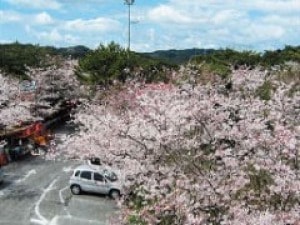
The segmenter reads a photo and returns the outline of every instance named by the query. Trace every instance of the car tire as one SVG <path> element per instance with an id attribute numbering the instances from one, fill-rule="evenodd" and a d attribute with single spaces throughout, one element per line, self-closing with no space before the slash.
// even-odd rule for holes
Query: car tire
<path id="1" fill-rule="evenodd" d="M 120 198 L 120 191 L 116 190 L 111 190 L 109 194 L 112 199 L 116 200 Z"/>
<path id="2" fill-rule="evenodd" d="M 79 185 L 73 185 L 72 184 L 71 189 L 72 194 L 77 195 L 79 195 L 81 193 L 81 189 Z"/>

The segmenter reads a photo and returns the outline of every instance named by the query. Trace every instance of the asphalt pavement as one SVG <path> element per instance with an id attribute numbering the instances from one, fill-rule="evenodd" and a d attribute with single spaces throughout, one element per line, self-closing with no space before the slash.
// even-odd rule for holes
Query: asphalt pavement
<path id="1" fill-rule="evenodd" d="M 47 161 L 40 157 L 29 157 L 16 162 L 13 162 L 3 168 L 5 176 L 4 182 L 0 186 L 0 225 L 31 225 L 35 224 L 46 225 L 103 225 L 110 224 L 110 219 L 114 217 L 119 212 L 115 202 L 106 196 L 86 194 L 75 196 L 71 194 L 68 184 L 70 176 L 74 168 L 82 163 L 78 161 Z"/>

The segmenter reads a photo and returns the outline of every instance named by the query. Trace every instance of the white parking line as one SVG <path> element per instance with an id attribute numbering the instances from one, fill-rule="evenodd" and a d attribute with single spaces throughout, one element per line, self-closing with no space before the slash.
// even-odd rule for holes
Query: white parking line
<path id="1" fill-rule="evenodd" d="M 64 187 L 64 188 L 59 190 L 60 203 L 61 202 L 63 204 L 65 204 L 65 201 L 63 197 L 62 192 L 68 189 L 70 187 L 68 186 Z"/>
<path id="2" fill-rule="evenodd" d="M 64 166 L 63 171 L 67 173 L 73 171 L 73 167 L 71 166 L 67 167 L 65 167 Z"/>
<path id="3" fill-rule="evenodd" d="M 46 223 L 38 219 L 30 219 L 30 222 L 33 223 L 43 225 L 47 224 Z"/>
<path id="4" fill-rule="evenodd" d="M 66 202 L 63 196 L 63 191 L 67 190 L 69 187 L 70 186 L 68 186 L 64 187 L 64 188 L 59 190 L 59 195 L 60 201 L 64 206 L 64 211 L 66 212 L 67 216 L 70 216 L 70 213 L 67 207 L 66 206 L 65 202 L 66 204 Z"/>
<path id="5" fill-rule="evenodd" d="M 57 222 L 59 218 L 60 217 L 56 216 L 50 221 L 49 225 L 57 225 L 58 222 Z"/>
<path id="6" fill-rule="evenodd" d="M 92 225 L 103 225 L 108 223 L 104 222 L 103 222 L 96 220 L 83 219 L 81 218 L 69 215 L 65 216 L 55 216 L 48 225 L 55 225 L 62 224 L 64 222 L 68 222 L 68 224 L 71 224 L 72 222 L 77 224 Z"/>
<path id="7" fill-rule="evenodd" d="M 31 222 L 37 223 L 42 225 L 46 225 L 50 223 L 49 222 L 45 217 L 41 215 L 40 210 L 40 205 L 41 203 L 44 199 L 47 193 L 51 190 L 52 190 L 52 189 L 54 185 L 57 181 L 57 179 L 53 180 L 49 186 L 44 190 L 40 198 L 37 202 L 35 206 L 35 213 L 38 218 L 39 219 L 31 219 Z"/>
<path id="8" fill-rule="evenodd" d="M 34 174 L 36 174 L 36 170 L 33 169 L 27 172 L 27 173 L 23 178 L 16 180 L 16 183 L 20 183 L 24 181 L 29 177 Z"/>

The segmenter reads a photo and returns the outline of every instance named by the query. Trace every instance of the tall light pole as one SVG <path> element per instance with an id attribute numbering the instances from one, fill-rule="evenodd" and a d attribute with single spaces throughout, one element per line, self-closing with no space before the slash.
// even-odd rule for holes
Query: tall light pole
<path id="1" fill-rule="evenodd" d="M 128 5 L 128 52 L 130 52 L 130 44 L 131 26 L 130 28 L 131 22 L 131 5 L 133 5 L 135 0 L 125 0 L 125 4 Z"/>

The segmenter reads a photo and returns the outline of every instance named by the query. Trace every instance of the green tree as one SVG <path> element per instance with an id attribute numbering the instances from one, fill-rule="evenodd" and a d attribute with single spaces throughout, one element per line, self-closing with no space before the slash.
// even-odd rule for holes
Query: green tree
<path id="1" fill-rule="evenodd" d="M 140 75 L 143 77 L 139 77 L 147 82 L 157 82 L 161 81 L 166 82 L 168 81 L 167 75 L 162 71 L 166 68 L 175 67 L 174 65 L 164 62 L 161 60 L 151 58 L 142 54 L 137 53 L 133 52 L 129 52 L 116 43 L 112 42 L 106 46 L 102 44 L 95 50 L 91 52 L 79 61 L 79 66 L 77 69 L 76 73 L 80 80 L 86 83 L 90 84 L 94 84 L 107 85 L 111 84 L 113 80 L 117 80 L 123 82 L 130 76 L 133 76 L 131 72 L 138 68 L 142 71 Z"/>
<path id="2" fill-rule="evenodd" d="M 91 84 L 107 84 L 115 79 L 124 79 L 124 70 L 128 64 L 128 53 L 125 49 L 120 47 L 117 43 L 111 42 L 108 46 L 100 45 L 96 50 L 91 52 L 87 55 L 83 59 L 79 61 L 79 67 L 76 74 L 83 80 Z"/>
<path id="3" fill-rule="evenodd" d="M 27 79 L 26 72 L 27 71 L 26 66 L 35 67 L 40 67 L 44 65 L 47 61 L 46 59 L 46 55 L 52 55 L 54 52 L 50 49 L 45 48 L 37 45 L 26 44 L 26 45 L 16 42 L 12 44 L 6 44 L 0 45 L 0 67 L 6 74 L 16 75 L 22 79 Z"/>

